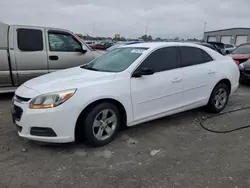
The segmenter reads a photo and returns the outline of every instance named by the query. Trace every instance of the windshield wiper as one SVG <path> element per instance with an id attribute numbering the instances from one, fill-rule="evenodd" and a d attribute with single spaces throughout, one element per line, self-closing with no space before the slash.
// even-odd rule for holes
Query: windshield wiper
<path id="1" fill-rule="evenodd" d="M 82 66 L 81 68 L 89 70 L 98 71 L 100 71 L 98 69 L 91 67 L 86 66 Z"/>

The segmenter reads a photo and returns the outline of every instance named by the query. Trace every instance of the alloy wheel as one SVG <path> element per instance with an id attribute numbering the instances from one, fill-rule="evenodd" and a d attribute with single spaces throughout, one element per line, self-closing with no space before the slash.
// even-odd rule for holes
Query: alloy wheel
<path id="1" fill-rule="evenodd" d="M 115 112 L 110 109 L 104 109 L 95 117 L 92 128 L 93 134 L 97 140 L 101 141 L 105 140 L 109 138 L 114 134 L 117 124 L 117 117 L 115 113 Z"/>

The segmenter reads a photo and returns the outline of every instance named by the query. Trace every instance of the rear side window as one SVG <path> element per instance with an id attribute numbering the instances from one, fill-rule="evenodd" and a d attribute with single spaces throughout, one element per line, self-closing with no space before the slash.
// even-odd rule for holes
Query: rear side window
<path id="1" fill-rule="evenodd" d="M 201 50 L 203 54 L 203 63 L 204 63 L 208 62 L 213 61 L 213 60 L 210 55 L 206 52 L 202 50 Z"/>
<path id="2" fill-rule="evenodd" d="M 17 42 L 19 50 L 24 51 L 43 51 L 43 35 L 41 30 L 31 29 L 18 29 L 17 32 Z"/>
<path id="3" fill-rule="evenodd" d="M 182 64 L 183 67 L 195 65 L 205 63 L 213 60 L 210 56 L 209 54 L 208 54 L 204 51 L 198 48 L 192 47 L 180 47 L 181 54 Z"/>
<path id="4" fill-rule="evenodd" d="M 180 68 L 181 65 L 180 60 L 180 56 L 179 51 L 177 47 L 167 47 L 165 48 L 159 49 L 154 52 L 147 57 L 142 63 L 139 67 L 140 68 L 138 69 L 147 67 L 148 68 L 152 68 L 155 72 L 159 72 L 173 69 L 178 68 Z"/>

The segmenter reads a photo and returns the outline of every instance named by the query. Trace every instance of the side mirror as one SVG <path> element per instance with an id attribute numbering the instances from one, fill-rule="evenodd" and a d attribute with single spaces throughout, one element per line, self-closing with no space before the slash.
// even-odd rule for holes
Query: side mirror
<path id="1" fill-rule="evenodd" d="M 154 74 L 154 70 L 152 68 L 144 67 L 146 68 L 142 68 L 138 70 L 137 70 L 133 73 L 132 77 L 140 77 L 146 75 L 153 75 Z"/>
<path id="2" fill-rule="evenodd" d="M 87 51 L 86 47 L 83 45 L 80 47 L 82 48 L 76 49 L 76 52 L 86 53 Z"/>

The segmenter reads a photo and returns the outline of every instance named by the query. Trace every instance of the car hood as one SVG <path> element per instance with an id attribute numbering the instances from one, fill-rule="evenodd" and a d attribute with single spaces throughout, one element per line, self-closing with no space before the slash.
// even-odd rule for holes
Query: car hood
<path id="1" fill-rule="evenodd" d="M 65 90 L 68 89 L 77 88 L 82 87 L 84 84 L 89 85 L 87 84 L 92 84 L 95 82 L 102 82 L 106 80 L 113 80 L 116 74 L 117 73 L 104 72 L 94 71 L 83 69 L 79 67 L 74 67 L 76 68 L 72 68 L 59 71 L 51 73 L 35 78 L 24 83 L 23 86 L 27 88 L 31 89 L 43 94 L 43 93 L 47 93 Z"/>
<path id="2" fill-rule="evenodd" d="M 234 59 L 250 59 L 250 54 L 229 54 L 231 55 L 227 55 L 233 58 Z"/>

